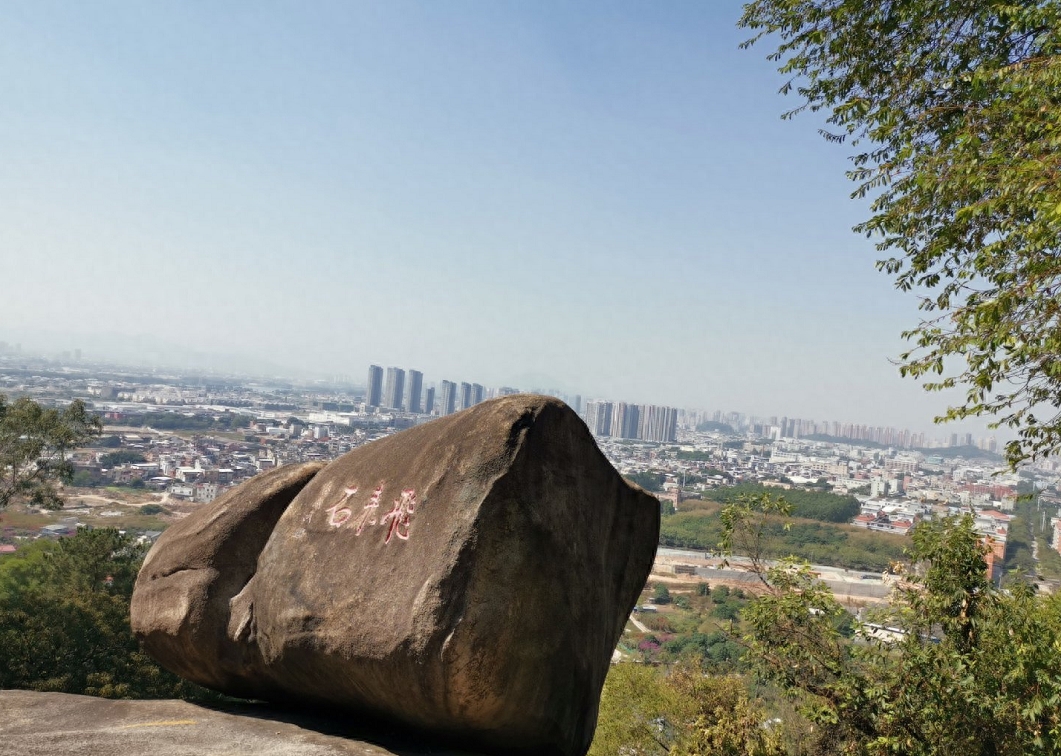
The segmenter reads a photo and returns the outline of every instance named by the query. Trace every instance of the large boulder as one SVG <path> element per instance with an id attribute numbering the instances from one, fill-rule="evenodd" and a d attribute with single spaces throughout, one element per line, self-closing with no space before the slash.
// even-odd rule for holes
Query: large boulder
<path id="1" fill-rule="evenodd" d="M 278 520 L 298 493 L 324 465 L 313 463 L 282 467 L 257 476 L 168 528 L 145 558 L 134 591 L 131 611 L 133 628 L 153 656 L 172 671 L 197 683 L 247 697 L 257 697 L 269 679 L 253 676 L 256 669 L 243 658 L 254 650 L 228 635 L 231 600 L 244 589 L 257 570 L 258 559 Z"/>
<path id="2" fill-rule="evenodd" d="M 541 396 L 519 395 L 495 400 L 356 449 L 319 470 L 296 468 L 253 479 L 161 536 L 140 574 L 133 599 L 133 627 L 148 650 L 164 665 L 190 679 L 225 692 L 283 702 L 320 705 L 401 723 L 494 752 L 582 755 L 592 740 L 600 693 L 613 649 L 650 570 L 659 533 L 658 500 L 625 482 L 601 454 L 584 423 L 562 402 Z M 248 576 L 244 557 L 237 560 L 239 577 L 228 577 L 228 547 L 199 546 L 195 535 L 239 509 L 230 521 L 246 518 L 259 491 L 274 491 L 285 473 L 288 486 L 303 486 L 278 517 Z M 227 607 L 198 596 L 228 597 Z M 183 570 L 204 572 L 200 577 L 182 577 Z M 197 640 L 216 632 L 213 644 Z"/>

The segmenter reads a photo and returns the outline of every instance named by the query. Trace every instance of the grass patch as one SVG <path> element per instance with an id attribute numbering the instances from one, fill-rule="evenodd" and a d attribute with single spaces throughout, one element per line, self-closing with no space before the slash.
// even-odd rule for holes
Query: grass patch
<path id="1" fill-rule="evenodd" d="M 903 549 L 910 544 L 908 537 L 871 531 L 849 525 L 833 524 L 798 518 L 787 519 L 773 518 L 766 529 L 769 535 L 768 551 L 771 557 L 795 556 L 816 564 L 876 572 L 883 571 L 894 562 L 904 560 Z M 718 512 L 691 510 L 667 516 L 662 519 L 660 544 L 668 547 L 716 550 L 722 534 L 722 527 Z"/>

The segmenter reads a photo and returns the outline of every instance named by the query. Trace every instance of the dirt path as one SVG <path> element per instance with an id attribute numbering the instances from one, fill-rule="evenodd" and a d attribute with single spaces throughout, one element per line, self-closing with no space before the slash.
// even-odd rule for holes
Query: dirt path
<path id="1" fill-rule="evenodd" d="M 637 619 L 631 615 L 630 622 L 640 631 L 646 633 L 651 632 L 651 630 Z"/>
<path id="2" fill-rule="evenodd" d="M 106 496 L 98 494 L 92 494 L 70 493 L 66 496 L 65 503 L 67 507 L 86 506 L 91 508 L 120 506 L 138 508 L 149 503 L 165 504 L 169 498 L 169 492 L 161 494 L 152 494 L 152 499 L 148 501 L 129 502 L 114 496 Z"/>

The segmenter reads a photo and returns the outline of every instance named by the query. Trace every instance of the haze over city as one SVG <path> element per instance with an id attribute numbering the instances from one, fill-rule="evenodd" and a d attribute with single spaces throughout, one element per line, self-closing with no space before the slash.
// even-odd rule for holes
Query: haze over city
<path id="1" fill-rule="evenodd" d="M 0 176 L 1 339 L 40 351 L 82 349 L 86 357 L 304 375 L 348 374 L 361 381 L 369 364 L 415 366 L 432 380 L 474 380 L 488 385 L 545 386 L 625 401 L 819 418 L 927 430 L 947 401 L 898 376 L 899 333 L 917 324 L 916 302 L 874 269 L 874 246 L 850 230 L 869 210 L 849 197 L 847 147 L 826 144 L 814 116 L 779 119 L 797 101 L 776 94 L 782 82 L 761 48 L 740 51 L 739 2 L 666 4 L 317 3 L 308 8 L 290 4 L 7 4 L 0 11 L 8 36 L 0 55 L 0 93 L 8 107 L 0 124 L 5 170 Z"/>

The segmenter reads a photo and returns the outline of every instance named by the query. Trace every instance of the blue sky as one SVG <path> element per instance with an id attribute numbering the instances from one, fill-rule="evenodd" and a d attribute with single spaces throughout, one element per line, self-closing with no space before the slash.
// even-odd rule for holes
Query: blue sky
<path id="1" fill-rule="evenodd" d="M 369 363 L 420 368 L 427 377 L 518 385 L 532 379 L 606 398 L 927 428 L 944 401 L 898 376 L 899 333 L 917 322 L 916 302 L 875 270 L 873 245 L 849 231 L 868 210 L 848 197 L 846 149 L 823 142 L 814 116 L 779 119 L 796 101 L 776 94 L 781 82 L 762 46 L 740 51 L 739 2 L 151 2 L 52 3 L 36 1 L 0 5 L 5 44 L 0 47 L 0 148 L 5 168 L 0 174 L 0 338 L 95 354 L 123 352 L 155 359 L 192 352 L 213 356 L 219 366 L 262 363 L 293 371 L 362 375 Z"/>

